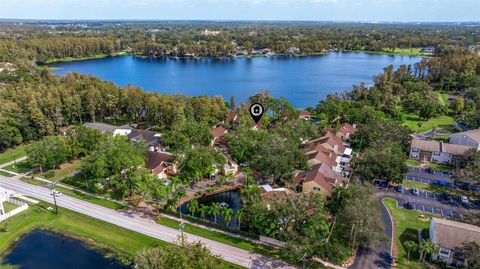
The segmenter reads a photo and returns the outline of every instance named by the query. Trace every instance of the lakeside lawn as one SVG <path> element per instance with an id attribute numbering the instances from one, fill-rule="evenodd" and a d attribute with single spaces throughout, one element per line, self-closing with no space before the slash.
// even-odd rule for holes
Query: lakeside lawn
<path id="1" fill-rule="evenodd" d="M 414 56 L 423 57 L 428 56 L 432 56 L 421 52 L 421 48 L 410 48 L 412 49 L 406 48 L 397 48 L 393 50 L 388 49 L 384 49 L 381 51 L 369 51 L 364 49 L 360 50 L 352 50 L 355 52 L 364 52 L 372 54 L 380 54 L 395 55 Z"/>
<path id="2" fill-rule="evenodd" d="M 98 59 L 105 58 L 109 56 L 108 54 L 100 53 L 101 54 L 96 54 L 91 56 L 81 57 L 68 57 L 52 59 L 49 59 L 44 62 L 44 64 L 50 64 L 60 62 L 65 62 L 80 61 L 85 60 Z"/>
<path id="3" fill-rule="evenodd" d="M 401 208 L 397 208 L 397 202 L 393 199 L 384 199 L 384 202 L 392 216 L 394 222 L 397 254 L 396 260 L 397 268 L 409 268 L 407 269 L 427 268 L 426 265 L 417 262 L 419 257 L 419 253 L 412 251 L 410 254 L 410 260 L 407 260 L 407 253 L 403 245 L 405 241 L 410 240 L 418 242 L 417 230 L 420 229 L 424 231 L 429 229 L 430 220 L 426 221 L 419 219 L 420 215 L 428 216 L 428 214 L 421 213 L 417 211 L 409 210 Z"/>
<path id="4" fill-rule="evenodd" d="M 428 121 L 424 121 L 420 119 L 418 115 L 414 113 L 404 113 L 404 120 L 403 125 L 408 127 L 414 131 L 417 132 L 426 132 L 431 130 L 435 127 L 447 127 L 453 123 L 454 121 L 453 117 L 447 115 L 443 115 L 429 119 Z M 421 126 L 419 127 L 417 123 L 420 122 Z"/>
<path id="5" fill-rule="evenodd" d="M 14 161 L 14 159 L 18 159 L 26 155 L 26 149 L 27 145 L 23 144 L 13 148 L 8 149 L 5 151 L 0 153 L 0 164 L 3 164 L 9 162 Z"/>
<path id="6" fill-rule="evenodd" d="M 171 244 L 136 232 L 128 230 L 112 224 L 77 213 L 64 208 L 59 208 L 58 216 L 52 212 L 47 210 L 48 206 L 53 208 L 53 205 L 43 202 L 36 205 L 30 205 L 29 209 L 15 216 L 8 219 L 0 224 L 0 226 L 7 231 L 0 233 L 0 252 L 3 253 L 17 240 L 23 235 L 35 229 L 44 229 L 69 235 L 84 240 L 93 247 L 106 251 L 106 256 L 114 256 L 125 262 L 131 261 L 138 251 L 146 247 L 157 247 L 168 248 Z M 243 267 L 222 261 L 223 267 L 231 269 L 243 268 Z"/>

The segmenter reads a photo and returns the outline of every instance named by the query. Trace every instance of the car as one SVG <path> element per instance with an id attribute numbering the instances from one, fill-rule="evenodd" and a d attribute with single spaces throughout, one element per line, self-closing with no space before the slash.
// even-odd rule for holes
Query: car
<path id="1" fill-rule="evenodd" d="M 387 181 L 381 181 L 380 183 L 380 187 L 387 189 L 388 189 L 389 185 Z"/>
<path id="2" fill-rule="evenodd" d="M 434 169 L 430 167 L 426 169 L 426 172 L 429 173 L 434 173 Z"/>
<path id="3" fill-rule="evenodd" d="M 58 197 L 62 196 L 62 193 L 60 191 L 56 190 L 52 190 L 50 194 L 55 196 Z"/>
<path id="4" fill-rule="evenodd" d="M 414 207 L 412 203 L 408 202 L 404 203 L 403 207 L 406 209 L 412 210 Z"/>
<path id="5" fill-rule="evenodd" d="M 413 188 L 411 189 L 410 190 L 411 194 L 417 196 L 419 196 L 419 190 L 417 188 Z"/>
<path id="6" fill-rule="evenodd" d="M 404 187 L 400 184 L 396 186 L 395 189 L 397 192 L 404 193 Z"/>
<path id="7" fill-rule="evenodd" d="M 464 196 L 462 196 L 461 195 L 460 200 L 462 204 L 468 204 L 469 202 L 469 201 L 468 197 Z"/>

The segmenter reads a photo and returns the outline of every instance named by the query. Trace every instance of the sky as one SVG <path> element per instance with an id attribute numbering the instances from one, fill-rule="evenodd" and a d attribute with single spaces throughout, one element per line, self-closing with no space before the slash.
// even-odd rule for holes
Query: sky
<path id="1" fill-rule="evenodd" d="M 320 21 L 386 21 L 409 22 L 441 22 L 480 21 L 480 0 L 0 0 L 0 18 L 35 19 L 117 19 L 140 20 L 297 20 Z"/>

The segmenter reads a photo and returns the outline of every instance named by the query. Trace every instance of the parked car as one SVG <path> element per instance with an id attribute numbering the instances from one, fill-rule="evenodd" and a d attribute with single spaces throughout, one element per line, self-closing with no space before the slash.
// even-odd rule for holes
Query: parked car
<path id="1" fill-rule="evenodd" d="M 57 197 L 63 196 L 62 195 L 62 193 L 60 191 L 56 190 L 52 190 L 51 193 L 51 195 L 53 195 Z"/>
<path id="2" fill-rule="evenodd" d="M 411 210 L 415 207 L 412 206 L 414 205 L 409 202 L 405 202 L 407 203 L 403 203 L 405 204 L 403 205 L 405 209 L 407 209 Z"/>
<path id="3" fill-rule="evenodd" d="M 469 201 L 468 197 L 464 196 L 461 196 L 460 199 L 462 204 L 468 204 L 469 202 Z"/>
<path id="4" fill-rule="evenodd" d="M 400 184 L 396 186 L 395 189 L 397 192 L 404 193 L 404 189 L 403 185 Z"/>
<path id="5" fill-rule="evenodd" d="M 389 185 L 387 181 L 381 181 L 380 184 L 381 187 L 387 189 L 388 189 Z"/>
<path id="6" fill-rule="evenodd" d="M 429 173 L 434 173 L 434 169 L 430 167 L 425 170 Z"/>
<path id="7" fill-rule="evenodd" d="M 417 188 L 414 188 L 410 189 L 412 195 L 419 196 L 419 190 Z"/>

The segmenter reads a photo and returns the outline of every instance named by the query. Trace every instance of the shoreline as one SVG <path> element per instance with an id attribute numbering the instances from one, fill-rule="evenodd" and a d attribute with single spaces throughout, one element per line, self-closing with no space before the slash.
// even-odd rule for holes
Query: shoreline
<path id="1" fill-rule="evenodd" d="M 159 57 L 155 56 L 147 56 L 134 53 L 128 53 L 124 51 L 116 52 L 110 54 L 106 54 L 102 53 L 91 56 L 79 57 L 68 57 L 52 59 L 49 59 L 43 62 L 38 62 L 37 66 L 47 66 L 51 64 L 60 63 L 64 63 L 80 61 L 102 59 L 112 57 L 130 56 L 139 57 L 145 59 L 170 59 L 174 60 L 187 59 L 240 59 L 248 58 L 246 59 L 261 57 L 298 57 L 319 56 L 326 55 L 330 53 L 341 53 L 345 52 L 362 53 L 381 55 L 403 56 L 416 57 L 430 57 L 433 55 L 429 55 L 418 52 L 397 52 L 379 51 L 357 50 L 339 50 L 337 51 L 331 51 L 315 53 L 287 54 L 281 53 L 270 55 L 261 55 L 239 56 L 217 57 L 206 56 L 196 57 L 190 57 L 192 56 L 185 57 L 163 56 Z M 51 70 L 61 69 L 57 67 L 50 67 L 48 68 L 55 68 Z"/>

